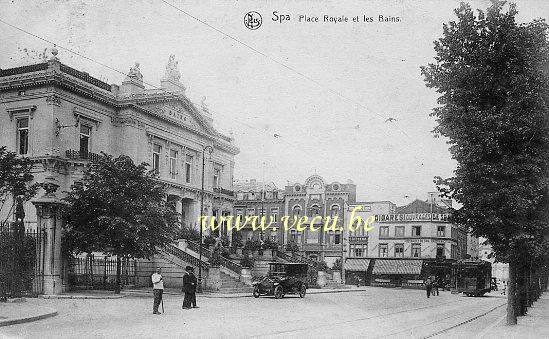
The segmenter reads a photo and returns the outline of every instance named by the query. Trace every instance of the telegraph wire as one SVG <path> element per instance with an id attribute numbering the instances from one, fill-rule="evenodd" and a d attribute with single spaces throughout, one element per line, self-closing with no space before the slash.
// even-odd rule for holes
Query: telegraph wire
<path id="1" fill-rule="evenodd" d="M 26 34 L 34 37 L 51 45 L 99 65 L 124 76 L 128 75 L 123 71 L 119 70 L 104 63 L 96 60 L 83 54 L 45 38 L 14 25 L 0 18 L 0 22 L 8 26 Z M 269 132 L 265 131 L 261 128 L 255 127 L 233 116 L 231 116 L 210 109 L 208 110 L 214 114 L 230 118 L 258 133 L 262 132 L 274 136 Z M 303 146 L 296 145 L 286 141 L 279 137 L 274 137 L 279 141 L 304 154 L 310 155 L 304 148 Z M 155 89 L 171 95 L 177 98 L 177 94 L 143 80 L 143 83 Z M 292 68 L 281 63 L 274 59 L 272 60 L 291 70 L 294 70 Z M 187 97 L 186 97 L 189 102 L 198 107 L 200 106 L 192 101 Z M 383 187 L 372 182 L 369 183 L 383 189 Z M 355 102 L 358 106 L 363 107 L 361 104 Z M 336 91 L 330 90 L 334 93 L 339 94 Z M 5 107 L 6 106 L 5 102 L 1 100 Z M 193 18 L 197 20 L 201 20 L 194 17 Z M 339 95 L 343 98 L 347 98 L 341 95 Z M 205 25 L 212 26 L 206 23 L 205 23 Z M 309 80 L 315 81 L 313 78 Z M 353 99 L 345 99 L 351 101 Z M 378 116 L 383 117 L 382 116 L 376 113 Z M 317 82 L 316 82 L 319 86 L 321 85 Z M 269 58 L 266 54 L 265 56 Z M 303 74 L 306 78 L 307 76 Z"/>

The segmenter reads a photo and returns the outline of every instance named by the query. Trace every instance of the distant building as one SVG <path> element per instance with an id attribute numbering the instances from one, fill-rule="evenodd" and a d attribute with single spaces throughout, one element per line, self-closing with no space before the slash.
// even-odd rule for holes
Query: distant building
<path id="1" fill-rule="evenodd" d="M 438 202 L 433 199 L 425 201 L 417 199 L 406 206 L 397 207 L 390 203 L 375 202 L 370 205 L 363 203 L 364 208 L 355 214 L 365 220 L 372 215 L 375 221 L 370 231 L 362 234 L 349 234 L 348 248 L 344 267 L 347 274 L 347 280 L 354 284 L 356 279 L 366 282 L 397 285 L 408 284 L 419 284 L 420 275 L 425 272 L 424 267 L 432 267 L 431 271 L 438 275 L 443 273 L 438 272 L 435 266 L 439 265 L 445 276 L 449 273 L 449 262 L 466 258 L 467 254 L 467 232 L 463 227 L 455 225 L 449 222 L 449 207 L 448 202 Z M 350 220 L 353 208 L 360 204 L 349 204 L 346 219 Z M 433 263 L 424 265 L 424 261 Z"/>
<path id="2" fill-rule="evenodd" d="M 58 196 L 70 190 L 71 185 L 82 179 L 83 167 L 104 152 L 116 156 L 124 154 L 130 156 L 135 163 L 147 162 L 152 170 L 158 172 L 160 181 L 168 186 L 167 199 L 175 203 L 176 209 L 182 216 L 182 223 L 197 228 L 199 214 L 232 213 L 234 200 L 233 189 L 234 156 L 240 152 L 231 137 L 219 133 L 213 126 L 213 117 L 205 105 L 198 107 L 186 97 L 174 55 L 169 58 L 165 74 L 158 89 L 146 89 L 138 64 L 131 68 L 121 85 L 108 84 L 93 77 L 87 73 L 70 67 L 58 61 L 56 50 L 48 62 L 20 67 L 0 70 L 0 92 L 3 102 L 0 106 L 0 145 L 6 145 L 8 149 L 33 160 L 35 181 L 53 180 L 59 185 Z M 208 145 L 214 149 L 210 157 L 206 151 L 204 211 L 200 212 L 200 200 L 202 173 L 203 151 Z M 26 220 L 37 220 L 33 205 L 27 203 L 26 208 Z M 9 207 L 0 212 L 3 219 L 9 218 Z"/>
<path id="3" fill-rule="evenodd" d="M 272 229 L 265 232 L 258 230 L 254 231 L 249 224 L 240 231 L 240 236 L 243 241 L 255 239 L 269 239 L 273 241 L 278 242 L 282 245 L 282 239 L 281 234 L 282 230 L 281 223 L 281 219 L 284 214 L 284 192 L 278 189 L 274 183 L 267 183 L 259 182 L 255 179 L 242 181 L 234 180 L 234 188 L 236 196 L 236 200 L 234 206 L 234 216 L 243 218 L 246 216 L 254 215 L 260 217 L 265 217 L 267 222 L 273 219 Z M 233 239 L 238 236 L 235 229 L 232 235 Z"/>

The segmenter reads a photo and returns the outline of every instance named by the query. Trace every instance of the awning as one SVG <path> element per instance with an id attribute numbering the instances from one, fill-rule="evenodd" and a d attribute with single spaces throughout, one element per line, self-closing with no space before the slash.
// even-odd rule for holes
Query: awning
<path id="1" fill-rule="evenodd" d="M 410 274 L 417 275 L 421 274 L 423 260 L 412 260 L 398 259 L 394 260 L 384 259 L 376 259 L 374 265 L 373 269 L 372 274 Z"/>
<path id="2" fill-rule="evenodd" d="M 344 265 L 344 269 L 347 271 L 367 271 L 370 263 L 370 259 L 349 258 L 347 258 Z"/>

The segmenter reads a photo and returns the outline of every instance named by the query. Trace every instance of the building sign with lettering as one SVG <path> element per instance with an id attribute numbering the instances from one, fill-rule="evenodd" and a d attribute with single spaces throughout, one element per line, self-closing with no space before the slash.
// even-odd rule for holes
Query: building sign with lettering
<path id="1" fill-rule="evenodd" d="M 404 222 L 425 221 L 439 221 L 448 222 L 450 214 L 425 213 L 416 213 L 412 214 L 387 214 L 375 215 L 375 222 Z"/>

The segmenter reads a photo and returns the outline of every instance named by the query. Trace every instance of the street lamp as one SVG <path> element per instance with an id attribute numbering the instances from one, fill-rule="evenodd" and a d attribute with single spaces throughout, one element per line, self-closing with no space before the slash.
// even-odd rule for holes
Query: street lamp
<path id="1" fill-rule="evenodd" d="M 204 212 L 204 187 L 205 165 L 205 155 L 206 149 L 210 155 L 210 158 L 214 150 L 212 146 L 207 145 L 203 147 L 202 156 L 202 170 L 201 191 L 200 214 L 200 220 L 202 220 L 202 215 Z M 202 223 L 200 223 L 199 228 L 200 239 L 199 246 L 199 264 L 198 287 L 198 292 L 201 293 L 202 291 L 202 240 L 203 234 Z"/>

